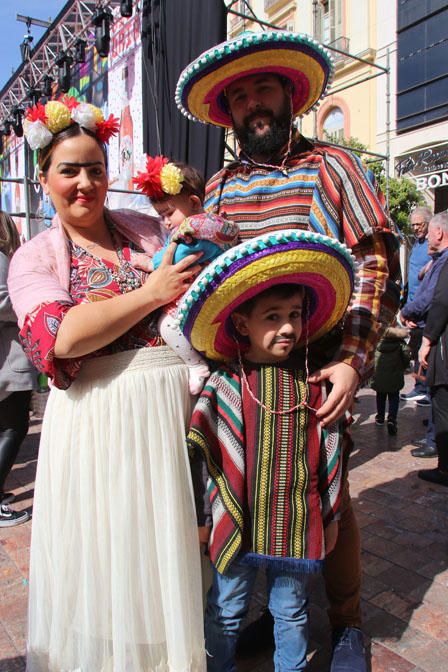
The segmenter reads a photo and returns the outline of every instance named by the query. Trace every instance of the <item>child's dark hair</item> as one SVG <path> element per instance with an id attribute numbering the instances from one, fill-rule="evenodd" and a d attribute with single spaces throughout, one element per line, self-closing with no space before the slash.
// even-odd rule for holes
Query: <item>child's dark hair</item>
<path id="1" fill-rule="evenodd" d="M 292 283 L 282 283 L 277 285 L 274 285 L 252 297 L 239 306 L 234 312 L 249 317 L 259 301 L 262 299 L 269 297 L 276 297 L 280 299 L 288 299 L 293 297 L 294 295 L 299 294 L 303 297 L 305 296 L 305 286 Z"/>
<path id="2" fill-rule="evenodd" d="M 197 169 L 192 166 L 180 161 L 170 161 L 170 163 L 180 169 L 184 177 L 180 194 L 189 196 L 194 195 L 200 199 L 201 205 L 203 205 L 205 198 L 205 179 Z M 152 201 L 164 201 L 173 198 L 168 194 L 160 199 L 152 199 Z"/>

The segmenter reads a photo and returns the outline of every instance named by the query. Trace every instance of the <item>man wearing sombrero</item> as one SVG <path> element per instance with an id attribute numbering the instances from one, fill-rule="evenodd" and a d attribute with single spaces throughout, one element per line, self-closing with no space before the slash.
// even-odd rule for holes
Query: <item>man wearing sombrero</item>
<path id="1" fill-rule="evenodd" d="M 309 380 L 316 382 L 326 379 L 332 384 L 332 391 L 318 413 L 322 426 L 327 426 L 349 409 L 361 378 L 369 368 L 376 342 L 398 308 L 399 263 L 396 239 L 388 227 L 388 219 L 357 157 L 345 150 L 305 139 L 295 130 L 294 118 L 305 114 L 317 106 L 332 78 L 333 64 L 327 50 L 308 36 L 279 31 L 241 35 L 211 49 L 200 56 L 181 73 L 176 92 L 177 105 L 189 119 L 233 129 L 241 147 L 240 155 L 211 179 L 207 187 L 206 207 L 218 213 L 223 212 L 240 226 L 241 240 L 286 228 L 306 229 L 332 237 L 347 244 L 358 262 L 358 282 L 343 324 L 315 344 L 311 352 L 314 374 Z M 361 569 L 359 533 L 346 481 L 344 490 L 337 546 L 327 561 L 325 576 L 334 644 L 331 672 L 364 672 L 366 668 L 361 629 L 360 590 Z M 350 435 L 346 434 L 344 451 L 347 459 L 351 446 Z"/>

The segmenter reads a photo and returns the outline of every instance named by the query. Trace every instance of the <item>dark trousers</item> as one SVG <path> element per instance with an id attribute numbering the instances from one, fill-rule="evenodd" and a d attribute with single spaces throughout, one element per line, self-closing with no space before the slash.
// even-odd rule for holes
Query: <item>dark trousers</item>
<path id="1" fill-rule="evenodd" d="M 16 459 L 21 444 L 27 433 L 29 425 L 29 414 L 31 390 L 14 392 L 0 402 L 0 493 L 2 493 L 5 481 Z"/>
<path id="2" fill-rule="evenodd" d="M 399 391 L 386 393 L 376 392 L 377 415 L 384 419 L 386 409 L 386 402 L 388 399 L 388 419 L 396 421 L 397 419 L 399 404 Z"/>
<path id="3" fill-rule="evenodd" d="M 418 374 L 420 367 L 418 356 L 419 349 L 422 343 L 423 333 L 423 328 L 417 327 L 411 330 L 410 335 L 409 346 L 411 351 L 411 355 L 414 363 L 413 368 L 414 374 Z M 428 394 L 428 389 L 426 383 L 418 378 L 416 378 L 414 388 L 415 392 L 420 392 L 424 394 Z M 425 372 L 422 368 L 420 371 L 420 376 L 424 376 Z"/>
<path id="4" fill-rule="evenodd" d="M 441 471 L 448 472 L 448 385 L 438 385 L 431 388 L 431 394 L 433 417 L 435 432 L 435 437 L 438 454 L 438 466 Z"/>

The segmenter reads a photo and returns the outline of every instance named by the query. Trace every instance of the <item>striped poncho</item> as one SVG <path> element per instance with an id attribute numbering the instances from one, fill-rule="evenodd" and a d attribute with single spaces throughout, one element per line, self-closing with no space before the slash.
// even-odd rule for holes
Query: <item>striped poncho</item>
<path id="1" fill-rule="evenodd" d="M 247 392 L 237 369 L 225 367 L 213 373 L 203 391 L 193 413 L 188 440 L 190 458 L 194 464 L 206 459 L 209 478 L 207 491 L 212 513 L 212 530 L 209 548 L 211 560 L 219 572 L 224 573 L 237 555 L 252 564 L 272 563 L 299 572 L 311 573 L 320 570 L 324 558 L 323 525 L 335 518 L 339 506 L 341 475 L 341 433 L 338 426 L 322 431 L 313 411 L 304 407 L 291 413 L 276 415 L 260 407 Z M 322 386 L 305 384 L 302 371 L 291 358 L 284 364 L 245 365 L 250 390 L 270 409 L 289 409 L 303 400 L 308 388 L 308 404 L 317 409 L 322 403 Z M 206 484 L 195 482 L 196 503 L 207 502 Z M 198 519 L 203 519 L 204 511 L 199 511 Z"/>

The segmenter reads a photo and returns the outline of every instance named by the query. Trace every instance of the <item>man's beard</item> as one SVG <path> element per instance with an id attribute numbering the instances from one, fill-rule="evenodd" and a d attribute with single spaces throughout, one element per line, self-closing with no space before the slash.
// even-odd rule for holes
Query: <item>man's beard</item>
<path id="1" fill-rule="evenodd" d="M 291 117 L 290 104 L 289 100 L 285 100 L 283 108 L 276 117 L 271 110 L 261 108 L 248 115 L 241 126 L 234 125 L 234 130 L 241 148 L 247 155 L 261 157 L 268 159 L 279 153 L 281 149 L 285 146 L 289 139 L 291 123 Z M 251 121 L 260 116 L 268 118 L 270 122 L 270 126 L 268 130 L 259 136 L 256 129 L 251 128 Z"/>

